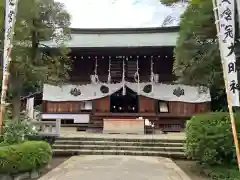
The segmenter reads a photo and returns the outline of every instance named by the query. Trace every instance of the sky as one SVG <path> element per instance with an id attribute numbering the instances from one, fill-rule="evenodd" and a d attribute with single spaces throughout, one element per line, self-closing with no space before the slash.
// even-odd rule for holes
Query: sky
<path id="1" fill-rule="evenodd" d="M 187 4 L 177 4 L 172 7 L 167 7 L 161 4 L 160 0 L 56 0 L 56 1 L 64 3 L 68 12 L 70 13 L 71 17 L 71 27 L 74 28 L 129 28 L 152 27 L 162 27 L 164 20 L 167 16 L 171 16 L 172 22 L 163 26 L 177 26 L 179 22 L 179 18 L 181 14 L 184 10 Z"/>

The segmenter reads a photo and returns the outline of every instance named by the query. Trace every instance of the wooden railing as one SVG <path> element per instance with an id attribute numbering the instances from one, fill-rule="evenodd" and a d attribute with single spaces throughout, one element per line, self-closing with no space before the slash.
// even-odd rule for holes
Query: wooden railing
<path id="1" fill-rule="evenodd" d="M 32 121 L 32 122 L 39 134 L 39 135 L 48 136 L 54 136 L 59 137 L 60 135 L 61 123 L 61 119 L 56 119 L 56 121 Z"/>

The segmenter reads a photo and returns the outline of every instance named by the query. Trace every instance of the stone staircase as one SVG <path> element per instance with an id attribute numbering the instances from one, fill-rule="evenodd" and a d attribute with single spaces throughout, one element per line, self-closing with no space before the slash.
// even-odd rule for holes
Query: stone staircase
<path id="1" fill-rule="evenodd" d="M 183 146 L 184 140 L 166 139 L 141 139 L 109 138 L 84 137 L 83 137 L 61 137 L 56 140 L 53 146 L 53 151 L 55 156 L 61 156 L 84 155 L 125 155 L 148 156 L 160 156 L 174 158 L 178 158 L 182 159 L 185 158 L 184 150 Z"/>

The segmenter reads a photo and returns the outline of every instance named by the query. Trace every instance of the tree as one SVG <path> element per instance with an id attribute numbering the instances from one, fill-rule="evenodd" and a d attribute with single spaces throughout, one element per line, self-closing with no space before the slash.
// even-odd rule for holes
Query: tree
<path id="1" fill-rule="evenodd" d="M 189 4 L 186 10 L 183 14 L 181 18 L 179 37 L 175 49 L 174 74 L 177 75 L 179 82 L 187 84 L 205 85 L 210 86 L 215 85 L 219 86 L 219 85 L 223 86 L 221 63 L 218 45 L 217 41 L 215 21 L 213 10 L 212 1 L 206 0 L 202 0 L 197 3 L 193 1 Z"/>
<path id="2" fill-rule="evenodd" d="M 12 61 L 10 67 L 9 92 L 11 92 L 11 97 L 10 97 L 13 108 L 13 114 L 16 118 L 20 112 L 20 96 L 24 93 L 24 89 L 29 87 L 40 88 L 44 82 L 53 83 L 59 83 L 68 78 L 68 72 L 71 66 L 71 62 L 67 55 L 69 51 L 63 45 L 64 41 L 70 38 L 69 34 L 70 16 L 64 8 L 64 5 L 58 2 L 54 2 L 54 0 L 19 0 L 17 19 L 15 27 L 14 44 L 12 55 Z M 51 50 L 40 43 L 48 40 L 55 40 L 59 47 Z"/>
<path id="3" fill-rule="evenodd" d="M 177 41 L 174 53 L 175 58 L 173 72 L 178 78 L 179 83 L 195 85 L 203 85 L 208 86 L 211 90 L 213 95 L 213 99 L 221 99 L 222 102 L 222 96 L 225 95 L 221 61 L 218 43 L 217 36 L 214 13 L 213 12 L 213 6 L 211 0 L 192 0 L 189 4 L 186 10 L 181 17 L 179 37 Z M 166 2 L 165 3 L 170 1 L 166 0 L 162 0 Z"/>
<path id="4" fill-rule="evenodd" d="M 165 5 L 169 6 L 175 3 L 181 2 L 183 0 L 161 0 L 161 3 Z"/>

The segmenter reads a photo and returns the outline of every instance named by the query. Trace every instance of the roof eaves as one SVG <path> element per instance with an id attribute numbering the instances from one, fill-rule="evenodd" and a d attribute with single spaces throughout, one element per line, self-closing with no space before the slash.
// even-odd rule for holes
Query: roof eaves
<path id="1" fill-rule="evenodd" d="M 74 34 L 136 34 L 153 33 L 165 33 L 174 32 L 178 32 L 180 28 L 179 26 L 175 26 L 171 27 L 155 27 L 137 28 L 95 28 L 97 29 L 93 28 L 89 29 L 90 28 L 71 28 L 71 33 Z"/>

